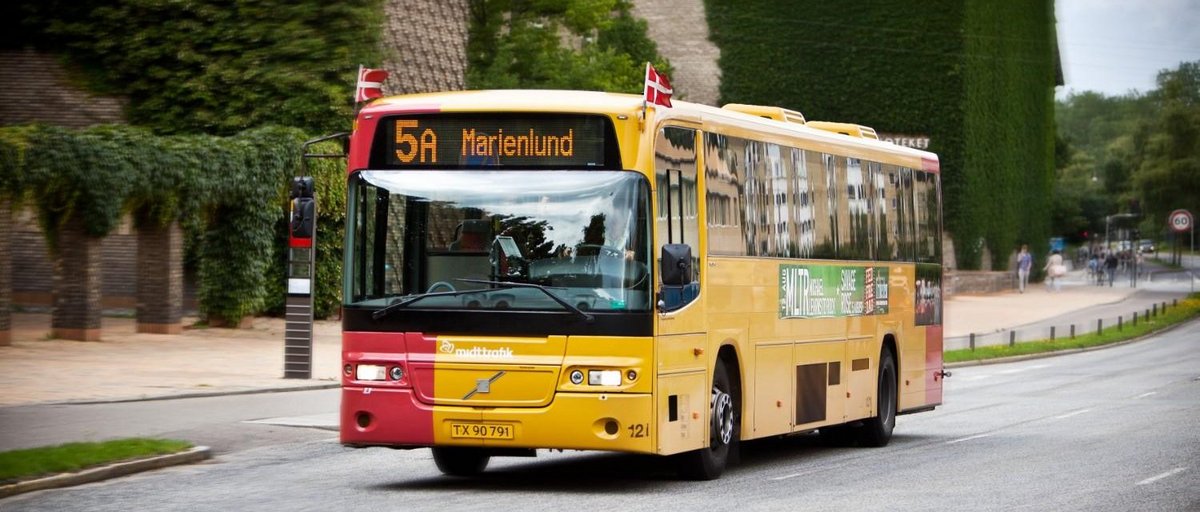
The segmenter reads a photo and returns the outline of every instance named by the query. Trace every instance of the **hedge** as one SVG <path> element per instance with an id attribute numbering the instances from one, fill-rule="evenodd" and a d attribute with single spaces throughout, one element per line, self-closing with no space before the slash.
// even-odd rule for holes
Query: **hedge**
<path id="1" fill-rule="evenodd" d="M 40 126 L 0 128 L 0 191 L 35 208 L 49 248 L 55 251 L 59 228 L 70 219 L 80 220 L 88 236 L 105 237 L 116 227 L 125 213 L 132 214 L 138 225 L 163 224 L 178 220 L 184 229 L 189 249 L 188 261 L 195 266 L 199 277 L 198 299 L 203 314 L 213 322 L 233 324 L 283 299 L 284 268 L 275 261 L 287 239 L 275 227 L 285 222 L 287 189 L 300 164 L 300 144 L 307 138 L 297 129 L 269 127 L 250 130 L 231 137 L 195 136 L 157 137 L 144 130 L 125 126 L 104 126 L 77 131 Z M 344 175 L 333 162 L 317 166 L 322 236 L 318 250 L 318 275 L 331 285 L 316 287 L 316 315 L 323 318 L 335 310 L 340 301 L 340 278 L 341 255 L 339 250 L 345 205 Z"/>
<path id="2" fill-rule="evenodd" d="M 954 235 L 958 267 L 966 269 L 979 268 L 984 244 L 997 256 L 992 265 L 1003 269 L 1017 243 L 1028 243 L 1041 255 L 1050 232 L 1047 205 L 1052 191 L 1054 50 L 1051 3 L 1044 0 L 1024 0 L 1000 5 L 982 1 L 936 0 L 854 3 L 807 0 L 706 0 L 710 37 L 721 50 L 721 102 L 777 105 L 801 111 L 808 119 L 852 122 L 874 127 L 880 132 L 929 135 L 930 147 L 941 159 L 945 228 Z"/>

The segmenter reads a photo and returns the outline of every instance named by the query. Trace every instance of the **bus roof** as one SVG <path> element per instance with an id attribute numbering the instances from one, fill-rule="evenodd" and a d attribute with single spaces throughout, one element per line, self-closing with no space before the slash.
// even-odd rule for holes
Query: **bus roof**
<path id="1" fill-rule="evenodd" d="M 570 90 L 521 90 L 513 89 L 438 92 L 387 97 L 375 100 L 362 109 L 360 115 L 383 115 L 397 113 L 480 112 L 510 112 L 514 111 L 580 113 L 638 116 L 644 104 L 642 95 Z M 735 127 L 740 131 L 761 134 L 775 134 L 781 138 L 798 137 L 823 145 L 875 154 L 885 153 L 920 161 L 920 165 L 912 165 L 926 171 L 939 172 L 940 166 L 937 154 L 860 136 L 861 130 L 847 134 L 842 130 L 830 131 L 833 126 L 850 126 L 865 128 L 851 123 L 816 123 L 823 126 L 807 126 L 802 115 L 787 116 L 788 122 L 753 114 L 761 110 L 784 110 L 773 107 L 733 104 L 722 108 L 672 99 L 673 108 L 649 106 L 655 123 L 671 119 L 699 125 L 705 130 L 716 126 Z"/>

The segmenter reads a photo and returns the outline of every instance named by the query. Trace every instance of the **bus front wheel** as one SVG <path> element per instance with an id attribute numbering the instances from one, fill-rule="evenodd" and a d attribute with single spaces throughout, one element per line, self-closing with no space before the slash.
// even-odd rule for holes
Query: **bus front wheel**
<path id="1" fill-rule="evenodd" d="M 457 476 L 464 477 L 477 475 L 483 472 L 489 462 L 490 456 L 486 451 L 476 448 L 450 447 L 435 447 L 431 449 L 435 464 L 442 473 L 449 476 Z"/>
<path id="2" fill-rule="evenodd" d="M 733 378 L 723 359 L 718 359 L 715 367 L 710 402 L 709 447 L 682 454 L 679 460 L 679 472 L 682 477 L 693 480 L 712 480 L 720 477 L 737 445 L 740 434 L 740 399 L 732 384 Z"/>

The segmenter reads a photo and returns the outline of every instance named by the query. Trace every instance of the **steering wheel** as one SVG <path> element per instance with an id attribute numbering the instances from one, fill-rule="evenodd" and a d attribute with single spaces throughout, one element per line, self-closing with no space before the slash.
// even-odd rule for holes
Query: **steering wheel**
<path id="1" fill-rule="evenodd" d="M 440 287 L 445 288 L 450 292 L 455 292 L 456 290 L 452 284 L 446 281 L 439 281 L 434 283 L 427 289 L 426 293 L 432 293 Z"/>

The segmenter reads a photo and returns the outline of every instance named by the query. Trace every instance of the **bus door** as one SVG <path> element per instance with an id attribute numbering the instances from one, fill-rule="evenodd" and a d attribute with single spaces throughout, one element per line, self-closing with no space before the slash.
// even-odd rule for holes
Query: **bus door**
<path id="1" fill-rule="evenodd" d="M 704 253 L 699 240 L 699 205 L 697 129 L 667 126 L 658 130 L 654 140 L 654 170 L 656 209 L 654 217 L 656 268 L 658 294 L 656 307 L 657 417 L 658 452 L 665 454 L 692 450 L 707 446 L 708 434 L 706 427 L 711 378 L 708 374 L 708 363 L 714 355 L 706 353 L 706 325 L 703 298 L 700 292 L 703 275 Z"/>

